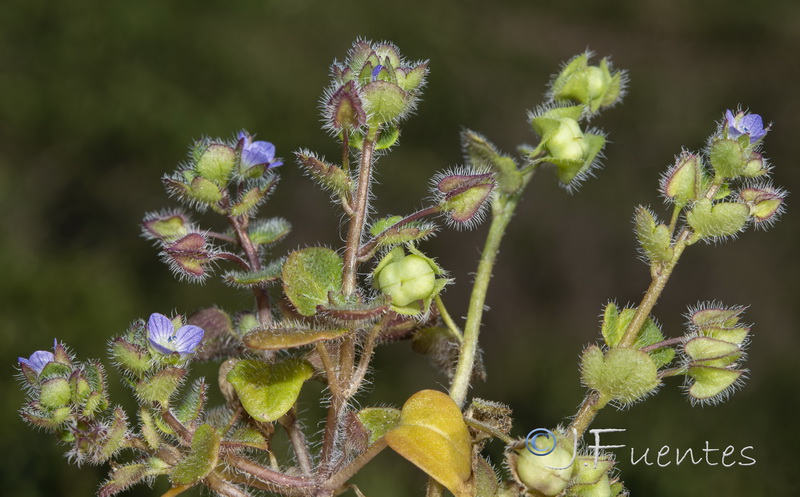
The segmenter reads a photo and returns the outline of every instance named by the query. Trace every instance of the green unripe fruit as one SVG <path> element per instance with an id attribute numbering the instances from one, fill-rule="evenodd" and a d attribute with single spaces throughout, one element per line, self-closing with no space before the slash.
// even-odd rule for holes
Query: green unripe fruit
<path id="1" fill-rule="evenodd" d="M 573 119 L 564 117 L 560 119 L 560 124 L 547 141 L 546 147 L 552 156 L 559 159 L 582 160 L 586 157 L 587 145 L 584 140 L 584 136 L 577 121 Z"/>
<path id="2" fill-rule="evenodd" d="M 594 66 L 588 66 L 586 69 L 586 86 L 588 95 L 590 100 L 593 100 L 604 95 L 608 89 L 611 79 L 610 75 L 607 71 L 603 71 L 600 67 Z"/>
<path id="3" fill-rule="evenodd" d="M 50 379 L 42 383 L 39 401 L 44 406 L 52 409 L 66 406 L 70 402 L 72 395 L 72 391 L 69 382 L 66 378 L 60 377 Z"/>
<path id="4" fill-rule="evenodd" d="M 648 354 L 639 350 L 627 348 L 614 348 L 604 354 L 598 347 L 593 345 L 589 347 L 584 351 L 582 359 L 582 378 L 585 385 L 597 391 L 608 400 L 616 400 L 624 404 L 635 402 L 654 390 L 660 383 L 656 365 Z"/>
<path id="5" fill-rule="evenodd" d="M 519 452 L 515 467 L 518 479 L 529 489 L 537 491 L 546 496 L 554 496 L 560 494 L 568 485 L 572 477 L 574 469 L 572 463 L 573 455 L 570 449 L 558 444 L 553 451 L 545 455 L 535 455 L 525 448 Z"/>
<path id="6" fill-rule="evenodd" d="M 378 275 L 378 288 L 390 297 L 395 305 L 404 306 L 418 300 L 422 300 L 430 296 L 435 287 L 435 270 L 425 258 L 411 254 L 400 260 L 389 264 L 382 269 Z"/>

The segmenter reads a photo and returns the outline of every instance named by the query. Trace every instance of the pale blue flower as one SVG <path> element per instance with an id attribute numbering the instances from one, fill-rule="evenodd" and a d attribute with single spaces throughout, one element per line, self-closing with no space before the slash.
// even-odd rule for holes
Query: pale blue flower
<path id="1" fill-rule="evenodd" d="M 755 114 L 747 114 L 743 112 L 738 112 L 735 116 L 731 110 L 727 110 L 725 119 L 729 137 L 735 139 L 743 135 L 749 135 L 751 144 L 767 134 L 770 128 L 764 128 L 761 115 Z"/>
<path id="2" fill-rule="evenodd" d="M 238 140 L 244 140 L 241 156 L 241 163 L 244 170 L 260 165 L 266 165 L 266 169 L 280 166 L 284 163 L 279 159 L 275 159 L 275 147 L 272 143 L 264 141 L 253 141 L 251 136 L 244 131 L 240 131 L 238 135 Z"/>
<path id="3" fill-rule="evenodd" d="M 190 325 L 185 325 L 176 330 L 172 321 L 164 315 L 157 313 L 153 313 L 149 319 L 147 327 L 150 344 L 159 352 L 166 354 L 178 353 L 183 356 L 193 353 L 203 339 L 204 334 L 204 330 L 198 326 Z"/>
<path id="4" fill-rule="evenodd" d="M 28 359 L 21 357 L 18 358 L 18 362 L 29 367 L 39 375 L 47 364 L 55 361 L 55 357 L 52 352 L 40 350 L 33 353 Z M 54 342 L 54 349 L 57 345 L 57 339 Z"/>

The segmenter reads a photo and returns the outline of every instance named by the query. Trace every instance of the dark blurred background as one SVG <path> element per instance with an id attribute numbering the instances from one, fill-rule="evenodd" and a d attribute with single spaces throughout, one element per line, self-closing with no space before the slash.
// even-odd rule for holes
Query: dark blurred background
<path id="1" fill-rule="evenodd" d="M 436 171 L 462 162 L 457 132 L 464 126 L 482 132 L 507 152 L 532 139 L 524 112 L 538 104 L 551 74 L 569 57 L 589 48 L 631 72 L 627 101 L 592 122 L 611 134 L 604 170 L 573 196 L 559 188 L 549 170 L 536 177 L 508 233 L 495 273 L 482 338 L 489 378 L 474 393 L 515 407 L 515 434 L 522 436 L 533 428 L 553 426 L 574 412 L 582 397 L 577 364 L 581 347 L 598 339 L 598 317 L 604 302 L 635 303 L 648 284 L 648 269 L 638 260 L 631 225 L 632 210 L 639 202 L 663 209 L 656 192 L 659 176 L 683 147 L 700 150 L 725 110 L 741 104 L 775 123 L 764 148 L 775 168 L 775 183 L 800 192 L 797 156 L 800 102 L 800 4 L 792 0 L 579 2 L 503 1 L 316 2 L 312 1 L 211 2 L 203 0 L 162 2 L 41 1 L 4 0 L 0 5 L 0 331 L 5 372 L 0 378 L 0 478 L 5 496 L 93 496 L 108 468 L 74 468 L 49 436 L 26 427 L 16 414 L 24 397 L 12 378 L 17 356 L 48 348 L 56 336 L 83 358 L 105 356 L 106 341 L 135 319 L 156 312 L 189 312 L 216 302 L 231 312 L 251 306 L 247 293 L 229 290 L 215 281 L 197 287 L 176 282 L 148 242 L 138 236 L 142 213 L 174 205 L 163 193 L 159 177 L 183 160 L 190 140 L 204 135 L 228 137 L 243 127 L 274 143 L 288 164 L 281 168 L 282 184 L 265 212 L 289 217 L 296 228 L 280 250 L 315 244 L 341 246 L 338 216 L 327 200 L 294 166 L 290 153 L 303 146 L 334 158 L 337 148 L 319 127 L 318 102 L 332 59 L 342 59 L 355 37 L 393 40 L 410 59 L 430 59 L 430 79 L 418 112 L 404 127 L 401 144 L 378 165 L 377 206 L 382 213 L 405 213 L 422 204 L 428 178 Z M 798 388 L 798 213 L 790 195 L 786 217 L 768 232 L 746 232 L 733 243 L 694 246 L 685 254 L 655 313 L 668 336 L 682 335 L 685 306 L 708 300 L 751 305 L 745 320 L 754 322 L 747 385 L 723 405 L 693 409 L 673 380 L 654 398 L 624 412 L 602 411 L 594 427 L 627 429 L 602 440 L 628 446 L 617 450 L 622 477 L 635 496 L 792 495 L 796 486 Z M 360 400 L 363 406 L 384 402 L 399 406 L 414 390 L 446 386 L 446 379 L 402 342 L 378 349 L 374 387 Z M 470 232 L 444 232 L 424 246 L 458 281 L 443 296 L 454 315 L 462 316 L 485 229 Z M 356 479 L 368 497 L 422 495 L 426 477 L 408 463 L 386 450 Z M 671 465 L 665 468 L 631 464 L 629 450 L 657 452 L 663 445 L 700 452 L 708 441 L 711 448 L 740 450 L 749 445 L 755 466 Z M 314 385 L 303 399 L 311 432 L 317 427 Z M 126 495 L 159 495 L 167 489 L 162 481 L 154 490 L 139 487 Z M 111 382 L 116 401 L 128 396 L 112 372 Z M 214 379 L 214 364 L 197 369 Z M 501 446 L 489 445 L 498 466 Z"/>

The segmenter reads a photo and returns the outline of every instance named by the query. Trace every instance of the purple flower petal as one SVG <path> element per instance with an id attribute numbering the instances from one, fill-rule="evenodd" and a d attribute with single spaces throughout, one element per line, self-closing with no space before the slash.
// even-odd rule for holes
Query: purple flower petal
<path id="1" fill-rule="evenodd" d="M 735 139 L 743 135 L 748 135 L 751 143 L 755 142 L 765 136 L 769 129 L 764 129 L 762 117 L 757 114 L 747 114 L 740 112 L 735 115 L 729 110 L 727 110 L 725 120 L 729 137 Z"/>
<path id="2" fill-rule="evenodd" d="M 372 70 L 371 75 L 371 81 L 376 81 L 381 71 L 384 67 L 384 66 L 379 64 Z"/>
<path id="3" fill-rule="evenodd" d="M 204 330 L 198 326 L 190 325 L 185 325 L 178 329 L 171 344 L 176 352 L 183 354 L 188 354 L 194 352 L 195 348 L 200 344 L 204 336 Z"/>
<path id="4" fill-rule="evenodd" d="M 55 357 L 53 353 L 48 351 L 36 351 L 27 359 L 21 357 L 17 358 L 20 363 L 24 364 L 34 370 L 37 374 L 41 374 L 42 371 L 47 364 L 54 361 Z"/>
<path id="5" fill-rule="evenodd" d="M 149 341 L 155 345 L 164 345 L 169 343 L 169 338 L 174 334 L 174 326 L 171 320 L 164 315 L 157 313 L 153 313 L 150 317 L 147 325 Z"/>
<path id="6" fill-rule="evenodd" d="M 275 147 L 272 143 L 264 141 L 257 141 L 250 143 L 245 143 L 242 152 L 242 163 L 247 169 L 262 164 L 268 164 L 272 167 L 276 167 L 271 163 L 275 156 Z"/>

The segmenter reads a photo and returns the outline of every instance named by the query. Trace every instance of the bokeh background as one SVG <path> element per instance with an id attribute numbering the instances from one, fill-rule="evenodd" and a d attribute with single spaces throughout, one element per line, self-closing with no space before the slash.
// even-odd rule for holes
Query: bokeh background
<path id="1" fill-rule="evenodd" d="M 635 303 L 648 284 L 648 270 L 638 259 L 630 222 L 635 204 L 663 208 L 656 191 L 659 176 L 683 147 L 700 150 L 725 110 L 742 104 L 775 124 L 765 144 L 777 184 L 798 192 L 800 3 L 790 0 L 692 1 L 409 1 L 405 2 L 309 1 L 214 2 L 203 0 L 159 2 L 3 0 L 0 4 L 0 350 L 0 479 L 4 496 L 93 496 L 107 469 L 70 467 L 52 438 L 25 427 L 16 414 L 23 398 L 13 378 L 17 356 L 48 347 L 57 336 L 84 358 L 104 356 L 107 339 L 152 312 L 187 312 L 217 303 L 232 312 L 250 306 L 248 296 L 213 281 L 199 287 L 174 281 L 137 229 L 142 213 L 170 206 L 158 179 L 183 159 L 190 140 L 204 135 L 228 137 L 242 127 L 275 144 L 287 163 L 281 170 L 282 183 L 266 212 L 288 217 L 296 228 L 281 249 L 317 244 L 341 246 L 338 214 L 291 162 L 291 152 L 303 146 L 334 157 L 336 146 L 319 128 L 318 102 L 332 59 L 341 59 L 356 36 L 393 40 L 410 59 L 430 59 L 431 75 L 419 111 L 404 127 L 400 146 L 379 162 L 378 209 L 384 213 L 404 213 L 420 205 L 433 172 L 462 162 L 457 132 L 465 126 L 484 133 L 506 151 L 533 140 L 524 113 L 536 105 L 558 64 L 588 47 L 630 71 L 630 92 L 624 104 L 593 121 L 611 135 L 604 170 L 573 196 L 560 189 L 549 171 L 536 177 L 508 233 L 495 273 L 482 340 L 489 380 L 476 385 L 475 395 L 510 403 L 515 409 L 515 434 L 557 424 L 574 412 L 582 397 L 577 363 L 581 347 L 598 339 L 598 316 L 604 302 Z M 594 427 L 627 429 L 603 440 L 627 446 L 617 450 L 622 477 L 634 496 L 791 495 L 796 489 L 798 386 L 798 215 L 791 195 L 785 218 L 769 232 L 746 232 L 734 243 L 694 246 L 686 253 L 655 312 L 668 336 L 682 335 L 685 306 L 708 300 L 751 305 L 745 319 L 755 323 L 749 357 L 750 379 L 725 405 L 691 408 L 676 382 L 668 382 L 656 397 L 624 412 L 602 411 Z M 374 385 L 360 402 L 400 404 L 415 390 L 445 386 L 447 380 L 402 342 L 378 349 Z M 457 280 L 444 297 L 455 316 L 465 315 L 468 290 L 484 231 L 444 232 L 424 246 Z M 422 495 L 426 476 L 387 450 L 356 479 L 368 497 Z M 657 452 L 664 445 L 701 454 L 707 441 L 710 448 L 739 450 L 749 445 L 755 466 L 671 465 L 665 468 L 631 464 L 629 450 Z M 314 386 L 303 401 L 310 430 L 317 426 Z M 137 488 L 127 495 L 159 495 L 167 489 L 162 481 L 155 489 Z M 112 373 L 113 395 L 127 396 Z M 488 446 L 499 464 L 500 445 Z M 198 371 L 215 378 L 213 364 Z"/>

